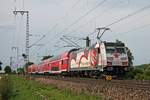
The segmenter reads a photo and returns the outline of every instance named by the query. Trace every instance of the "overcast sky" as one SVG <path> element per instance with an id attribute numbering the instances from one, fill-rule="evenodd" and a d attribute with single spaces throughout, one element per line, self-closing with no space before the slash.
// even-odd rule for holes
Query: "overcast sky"
<path id="1" fill-rule="evenodd" d="M 0 0 L 0 43 L 0 60 L 5 64 L 3 65 L 8 65 L 10 56 L 16 56 L 16 52 L 11 50 L 12 46 L 19 47 L 19 54 L 21 55 L 25 50 L 25 35 L 26 15 L 22 16 L 19 14 L 15 17 L 12 12 L 15 8 L 18 10 L 28 10 L 29 12 L 30 34 L 34 34 L 30 39 L 30 45 L 39 39 L 40 39 L 42 35 L 46 34 L 46 37 L 41 41 L 37 44 L 45 44 L 41 47 L 32 47 L 30 50 L 30 59 L 35 62 L 39 61 L 39 57 L 44 55 L 51 54 L 58 54 L 70 48 L 62 48 L 62 46 L 68 45 L 59 39 L 62 35 L 66 35 L 78 37 L 85 37 L 90 34 L 90 38 L 95 42 L 96 38 L 96 33 L 92 34 L 96 27 L 101 27 L 106 26 L 117 20 L 146 6 L 150 5 L 150 0 L 106 0 L 103 4 L 99 4 L 105 0 L 23 0 Z M 147 63 L 150 63 L 150 45 L 149 47 L 150 39 L 150 9 L 145 9 L 145 10 L 135 15 L 117 23 L 109 27 L 112 30 L 105 33 L 102 39 L 105 41 L 115 41 L 116 38 L 122 41 L 130 48 L 133 53 L 135 59 L 134 62 L 135 65 Z M 78 41 L 77 43 L 84 47 L 85 41 Z M 22 63 L 21 59 L 19 62 Z M 15 61 L 15 58 L 12 59 Z"/>

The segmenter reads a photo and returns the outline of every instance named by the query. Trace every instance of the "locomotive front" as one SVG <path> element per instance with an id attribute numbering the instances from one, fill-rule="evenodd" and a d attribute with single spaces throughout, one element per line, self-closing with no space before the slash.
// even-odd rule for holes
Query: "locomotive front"
<path id="1" fill-rule="evenodd" d="M 107 42 L 103 43 L 105 44 L 106 53 L 107 65 L 104 69 L 104 71 L 107 71 L 107 74 L 112 75 L 119 75 L 126 74 L 124 73 L 128 70 L 129 64 L 128 57 L 126 48 L 124 44 L 124 43 L 121 42 L 121 41 L 118 41 L 114 42 Z"/>

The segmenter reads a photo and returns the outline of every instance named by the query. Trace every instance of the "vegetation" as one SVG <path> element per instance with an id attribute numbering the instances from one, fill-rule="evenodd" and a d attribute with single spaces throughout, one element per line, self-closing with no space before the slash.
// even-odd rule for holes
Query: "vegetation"
<path id="1" fill-rule="evenodd" d="M 17 71 L 18 74 L 24 74 L 24 68 L 18 68 Z"/>
<path id="2" fill-rule="evenodd" d="M 13 94 L 12 90 L 13 90 L 12 84 L 11 77 L 7 75 L 3 76 L 2 76 L 0 80 L 0 100 L 7 100 L 13 95 L 12 92 Z"/>
<path id="3" fill-rule="evenodd" d="M 2 66 L 1 68 L 2 62 L 0 60 L 0 70 L 2 70 Z"/>
<path id="4" fill-rule="evenodd" d="M 58 89 L 58 88 L 54 86 L 46 85 L 38 83 L 36 81 L 29 79 L 31 78 L 26 78 L 19 76 L 14 75 L 8 76 L 8 75 L 4 77 L 0 81 L 0 98 L 1 96 L 0 100 L 100 100 L 101 98 L 99 97 L 87 95 L 83 93 L 76 93 L 68 90 Z"/>
<path id="5" fill-rule="evenodd" d="M 142 64 L 144 65 L 134 66 L 136 67 L 129 69 L 131 70 L 127 73 L 126 78 L 131 79 L 144 80 L 150 80 L 150 64 Z"/>
<path id="6" fill-rule="evenodd" d="M 11 73 L 12 71 L 10 66 L 6 66 L 4 69 L 5 73 Z"/>
<path id="7" fill-rule="evenodd" d="M 128 58 L 129 62 L 129 66 L 133 66 L 133 63 L 134 57 L 132 53 L 128 47 L 126 47 Z"/>

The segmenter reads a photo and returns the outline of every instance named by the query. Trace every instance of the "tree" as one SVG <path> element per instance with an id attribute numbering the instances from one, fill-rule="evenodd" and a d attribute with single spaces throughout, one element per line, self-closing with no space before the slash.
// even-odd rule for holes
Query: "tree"
<path id="1" fill-rule="evenodd" d="M 2 66 L 1 68 L 2 62 L 0 60 L 0 70 L 2 70 Z"/>
<path id="2" fill-rule="evenodd" d="M 5 73 L 11 73 L 12 71 L 10 66 L 6 66 L 4 69 Z"/>
<path id="3" fill-rule="evenodd" d="M 24 72 L 24 68 L 18 68 L 17 71 L 19 74 L 23 74 Z"/>
<path id="4" fill-rule="evenodd" d="M 132 53 L 128 47 L 126 47 L 128 58 L 129 62 L 129 66 L 133 66 L 133 63 L 134 57 Z"/>

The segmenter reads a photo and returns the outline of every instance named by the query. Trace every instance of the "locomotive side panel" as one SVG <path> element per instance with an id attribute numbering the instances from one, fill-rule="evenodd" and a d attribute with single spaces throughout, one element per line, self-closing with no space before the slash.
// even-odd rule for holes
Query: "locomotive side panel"
<path id="1" fill-rule="evenodd" d="M 69 59 L 70 63 L 70 69 L 86 69 L 84 70 L 88 69 L 91 69 L 95 67 L 96 67 L 97 63 L 97 52 L 95 48 L 85 48 L 84 50 L 76 51 L 71 53 L 70 56 L 70 61 Z"/>

